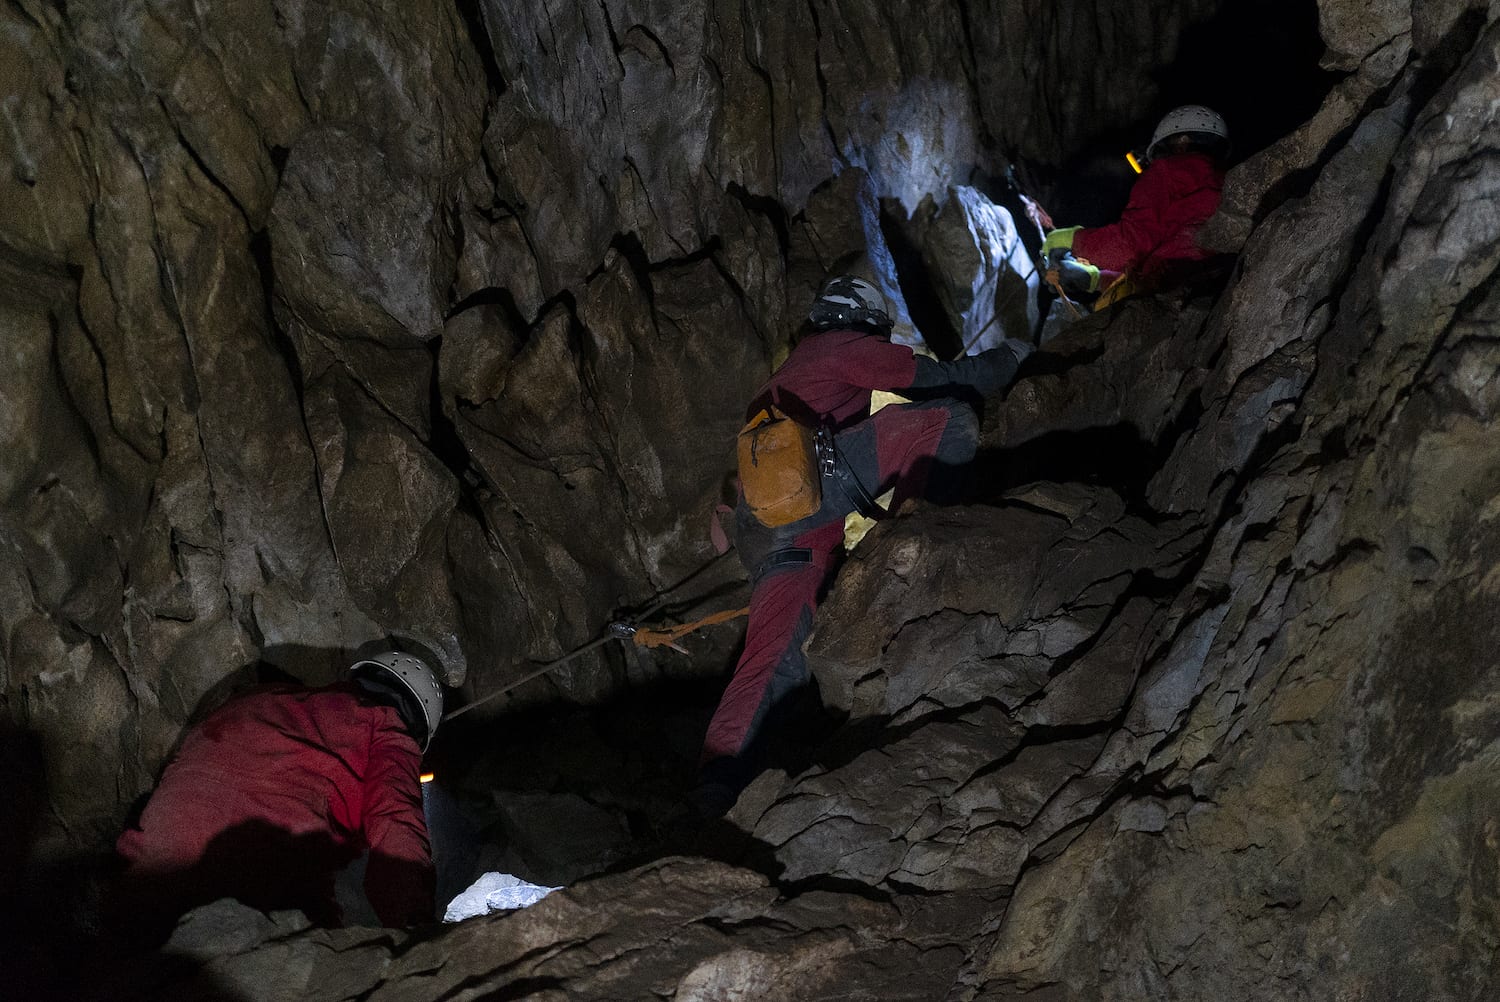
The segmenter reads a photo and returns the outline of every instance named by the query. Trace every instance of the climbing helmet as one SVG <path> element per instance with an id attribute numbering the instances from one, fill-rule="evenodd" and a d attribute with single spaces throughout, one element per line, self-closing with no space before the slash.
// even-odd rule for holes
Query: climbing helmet
<path id="1" fill-rule="evenodd" d="M 1221 115 L 1206 106 L 1198 105 L 1184 105 L 1169 111 L 1158 123 L 1147 150 L 1147 158 L 1154 156 L 1159 145 L 1172 137 L 1185 134 L 1197 135 L 1209 141 L 1217 140 L 1227 149 L 1229 138 L 1227 124 Z"/>
<path id="2" fill-rule="evenodd" d="M 832 329 L 865 325 L 889 329 L 892 323 L 884 297 L 871 283 L 851 275 L 841 275 L 826 282 L 810 308 L 808 320 L 817 329 Z"/>
<path id="3" fill-rule="evenodd" d="M 402 651 L 388 650 L 358 661 L 349 668 L 349 675 L 355 679 L 368 679 L 378 685 L 395 686 L 415 698 L 423 719 L 409 723 L 422 725 L 422 732 L 416 736 L 422 751 L 426 751 L 443 715 L 443 698 L 442 687 L 436 674 L 422 659 Z"/>

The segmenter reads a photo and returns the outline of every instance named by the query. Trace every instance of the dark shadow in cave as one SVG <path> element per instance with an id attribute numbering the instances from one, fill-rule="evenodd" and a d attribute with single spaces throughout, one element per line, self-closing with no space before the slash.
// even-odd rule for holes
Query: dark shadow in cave
<path id="1" fill-rule="evenodd" d="M 505 871 L 539 884 L 567 883 L 660 844 L 667 830 L 687 811 L 686 793 L 692 788 L 701 741 L 723 685 L 723 679 L 687 680 L 664 678 L 594 706 L 552 705 L 460 717 L 441 729 L 426 760 L 459 808 L 474 822 L 480 843 L 472 879 L 489 870 Z M 592 820 L 593 832 L 570 833 L 564 819 Z"/>
<path id="2" fill-rule="evenodd" d="M 1177 61 L 1155 75 L 1161 113 L 1183 104 L 1205 104 L 1222 113 L 1231 128 L 1234 161 L 1244 160 L 1291 132 L 1313 115 L 1343 74 L 1322 69 L 1319 64 L 1324 48 L 1319 31 L 1316 0 L 1264 0 L 1255 4 L 1225 3 L 1211 19 L 1189 27 L 1179 41 Z"/>
<path id="3" fill-rule="evenodd" d="M 1142 439 L 1134 426 L 1120 424 L 1073 431 L 1052 431 L 1013 448 L 981 450 L 974 463 L 973 490 L 975 500 L 982 502 L 992 500 L 1021 485 L 1040 481 L 1108 485 L 1129 503 L 1143 499 L 1147 485 L 1159 466 L 1156 446 Z"/>
<path id="4" fill-rule="evenodd" d="M 895 217 L 894 213 L 905 213 L 898 200 L 882 199 L 880 210 L 880 228 L 895 265 L 896 278 L 913 324 L 929 348 L 941 359 L 954 359 L 964 351 L 961 332 L 955 329 L 941 303 L 934 280 L 921 256 L 920 249 L 913 245 L 906 232 L 904 220 Z"/>
<path id="5" fill-rule="evenodd" d="M 529 323 L 523 315 L 510 289 L 490 286 L 479 289 L 460 300 L 448 309 L 444 316 L 445 323 L 461 314 L 478 307 L 489 306 L 497 309 L 510 329 L 520 337 L 524 337 L 528 331 Z"/>
<path id="6" fill-rule="evenodd" d="M 491 41 L 482 6 L 477 0 L 457 0 L 455 6 L 462 18 L 472 46 L 479 56 L 492 99 L 504 94 L 508 88 Z"/>
<path id="7" fill-rule="evenodd" d="M 1267 0 L 1253 4 L 1224 3 L 1213 17 L 1187 28 L 1178 41 L 1178 59 L 1152 77 L 1159 96 L 1150 112 L 1139 121 L 1102 124 L 1094 139 L 1056 170 L 1029 163 L 1057 226 L 1099 226 L 1116 220 L 1124 206 L 1136 177 L 1124 158 L 1126 151 L 1144 154 L 1157 121 L 1170 109 L 1186 104 L 1205 104 L 1225 116 L 1233 143 L 1231 163 L 1240 162 L 1293 131 L 1314 114 L 1342 75 L 1319 67 L 1323 50 L 1316 0 Z"/>
<path id="8" fill-rule="evenodd" d="M 758 852 L 742 838 L 730 838 L 727 826 L 698 819 L 686 796 L 695 784 L 700 746 L 725 682 L 723 678 L 685 680 L 663 679 L 592 707 L 551 706 L 480 719 L 467 715 L 442 732 L 427 760 L 459 810 L 472 822 L 478 845 L 467 856 L 473 863 L 465 886 L 485 872 L 499 870 L 543 885 L 570 884 L 583 877 L 625 870 L 668 854 L 687 853 L 737 861 L 774 877 L 777 867 L 768 849 Z M 746 759 L 755 762 L 752 775 L 775 768 L 795 775 L 813 764 L 820 748 L 836 733 L 842 718 L 824 708 L 815 682 L 795 692 L 772 712 Z M 449 831 L 433 830 L 434 853 L 453 852 Z"/>
<path id="9" fill-rule="evenodd" d="M 50 787 L 44 744 L 39 733 L 0 720 L 0 769 L 9 780 L 5 798 L 0 798 L 0 903 L 0 934 L 4 943 L 5 992 L 9 998 L 67 998 L 73 993 L 76 957 L 88 946 L 87 924 L 79 914 L 78 903 L 87 896 L 79 876 L 86 869 L 83 861 L 74 859 L 39 861 L 33 857 L 49 802 Z"/>

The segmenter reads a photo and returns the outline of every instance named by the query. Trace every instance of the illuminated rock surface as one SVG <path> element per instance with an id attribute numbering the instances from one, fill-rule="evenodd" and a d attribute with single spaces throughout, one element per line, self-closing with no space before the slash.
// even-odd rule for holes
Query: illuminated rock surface
<path id="1" fill-rule="evenodd" d="M 1048 343 L 985 423 L 986 505 L 912 511 L 872 532 L 839 576 L 808 652 L 823 700 L 843 720 L 750 786 L 724 824 L 690 838 L 641 832 L 671 821 L 702 713 L 612 714 L 615 729 L 544 725 L 512 710 L 598 704 L 649 686 L 713 682 L 734 654 L 732 628 L 694 638 L 691 658 L 604 649 L 522 689 L 486 716 L 496 747 L 470 761 L 469 788 L 491 777 L 507 872 L 573 885 L 523 912 L 418 932 L 317 929 L 222 902 L 189 916 L 165 961 L 119 971 L 112 993 L 154 998 L 1223 999 L 1487 1000 L 1500 992 L 1499 446 L 1500 22 L 1484 4 L 1318 3 L 1331 91 L 1235 167 L 1212 239 L 1241 256 L 1227 280 L 1093 315 Z M 0 14 L 9 169 L 0 179 L 1 483 L 0 664 L 6 773 L 20 777 L 0 847 L 27 865 L 0 886 L 17 903 L 68 892 L 80 858 L 104 850 L 198 704 L 260 659 L 311 683 L 329 679 L 345 649 L 395 630 L 441 652 L 451 681 L 483 694 L 579 644 L 703 564 L 742 403 L 773 364 L 823 274 L 862 263 L 882 269 L 907 334 L 928 308 L 965 333 L 989 319 L 961 312 L 985 282 L 985 257 L 921 201 L 972 183 L 1000 198 L 1004 153 L 1055 168 L 1074 152 L 1150 125 L 1164 80 L 1214 5 L 926 4 L 877 18 L 861 6 L 813 4 L 758 17 L 727 3 L 19 3 Z M 955 269 L 923 302 L 880 223 L 913 211 L 922 266 Z M 571 839 L 525 838 L 526 813 L 576 821 Z M 46 932 L 67 927 L 62 911 L 16 907 Z"/>

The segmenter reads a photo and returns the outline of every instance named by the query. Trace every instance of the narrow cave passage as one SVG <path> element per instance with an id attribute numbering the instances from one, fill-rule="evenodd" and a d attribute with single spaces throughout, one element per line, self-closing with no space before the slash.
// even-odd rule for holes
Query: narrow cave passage
<path id="1" fill-rule="evenodd" d="M 596 706 L 542 705 L 490 715 L 467 714 L 446 727 L 425 758 L 431 775 L 426 804 L 441 900 L 449 900 L 485 873 L 500 872 L 543 886 L 560 886 L 666 855 L 689 853 L 743 861 L 745 849 L 738 840 L 698 816 L 686 796 L 695 783 L 701 742 L 732 662 L 723 648 L 696 646 L 695 657 L 709 656 L 723 663 L 724 677 L 653 682 L 633 688 Z M 839 716 L 822 707 L 815 682 L 776 709 L 754 754 L 761 768 L 798 772 L 812 764 L 817 748 L 838 729 Z M 634 654 L 622 644 L 613 656 Z"/>
<path id="2" fill-rule="evenodd" d="M 456 805 L 465 822 L 455 826 L 438 817 L 432 831 L 441 883 L 456 893 L 483 872 L 496 870 L 549 886 L 571 883 L 668 841 L 671 826 L 684 812 L 683 792 L 690 787 L 701 737 L 718 692 L 713 684 L 676 682 L 633 690 L 596 707 L 541 706 L 488 719 L 459 718 L 428 756 L 435 783 Z M 468 868 L 462 881 L 445 853 Z"/>

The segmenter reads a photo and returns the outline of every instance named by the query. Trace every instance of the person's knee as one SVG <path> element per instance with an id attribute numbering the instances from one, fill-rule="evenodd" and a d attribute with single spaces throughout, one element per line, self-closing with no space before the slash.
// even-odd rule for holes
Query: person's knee
<path id="1" fill-rule="evenodd" d="M 955 401 L 950 404 L 948 420 L 939 443 L 936 458 L 940 462 L 950 464 L 966 463 L 973 459 L 977 452 L 980 429 L 979 418 L 974 408 L 966 402 Z"/>
<path id="2" fill-rule="evenodd" d="M 924 484 L 918 492 L 929 501 L 942 505 L 962 503 L 970 492 L 971 466 L 977 455 L 980 426 L 977 411 L 967 403 L 949 400 L 944 402 L 946 421 L 931 453 Z"/>

